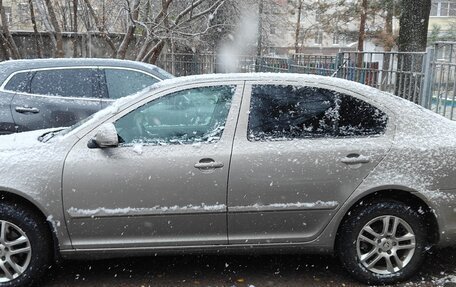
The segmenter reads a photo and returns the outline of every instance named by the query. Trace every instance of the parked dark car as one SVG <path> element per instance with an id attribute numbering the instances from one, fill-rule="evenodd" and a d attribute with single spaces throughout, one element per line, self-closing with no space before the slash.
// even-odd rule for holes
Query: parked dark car
<path id="1" fill-rule="evenodd" d="M 49 128 L 70 126 L 107 106 L 116 99 L 135 93 L 164 79 L 172 78 L 173 76 L 165 71 L 153 65 L 132 61 L 108 59 L 37 59 L 33 60 L 21 60 L 7 61 L 0 64 L 0 135 L 4 134 Z"/>

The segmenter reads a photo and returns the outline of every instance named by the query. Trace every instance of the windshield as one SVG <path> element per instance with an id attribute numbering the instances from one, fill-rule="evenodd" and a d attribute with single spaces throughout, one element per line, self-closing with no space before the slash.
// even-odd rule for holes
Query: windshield
<path id="1" fill-rule="evenodd" d="M 59 131 L 56 135 L 63 136 L 69 133 L 94 118 L 97 113 L 96 113 L 94 114 L 93 114 L 87 118 L 84 119 L 69 127 Z"/>

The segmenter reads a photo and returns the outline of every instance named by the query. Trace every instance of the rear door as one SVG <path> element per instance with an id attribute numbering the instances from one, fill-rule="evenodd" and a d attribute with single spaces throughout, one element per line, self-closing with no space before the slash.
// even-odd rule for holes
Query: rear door
<path id="1" fill-rule="evenodd" d="M 0 92 L 0 135 L 5 134 L 11 133 L 15 132 L 15 128 L 14 121 L 11 114 L 11 102 L 14 95 L 14 94 L 7 92 L 2 92 L 4 91 Z"/>
<path id="2" fill-rule="evenodd" d="M 100 70 L 102 77 L 102 87 L 104 95 L 102 102 L 102 107 L 104 108 L 110 105 L 114 101 L 120 98 L 134 94 L 162 80 L 153 75 L 142 71 L 132 69 L 112 67 L 102 67 Z"/>
<path id="3" fill-rule="evenodd" d="M 96 112 L 101 109 L 101 95 L 99 83 L 96 79 L 96 68 L 75 67 L 74 68 L 56 69 L 47 69 L 31 71 L 31 78 L 28 86 L 25 92 L 17 93 L 14 97 L 11 105 L 12 109 L 12 116 L 19 131 L 24 131 L 48 128 L 70 126 Z"/>
<path id="4" fill-rule="evenodd" d="M 235 137 L 229 182 L 228 201 L 228 227 L 230 244 L 290 242 L 303 242 L 312 240 L 321 232 L 336 211 L 369 173 L 383 158 L 391 146 L 394 129 L 392 123 L 394 118 L 357 95 L 331 88 L 318 88 L 295 83 L 266 85 L 259 83 L 250 83 L 246 88 L 238 126 Z"/>

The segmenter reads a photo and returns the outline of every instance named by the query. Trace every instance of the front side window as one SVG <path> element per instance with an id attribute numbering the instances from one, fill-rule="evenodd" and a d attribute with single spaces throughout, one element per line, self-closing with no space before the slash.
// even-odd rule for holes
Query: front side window
<path id="1" fill-rule="evenodd" d="M 108 92 L 109 98 L 113 99 L 117 99 L 133 94 L 142 90 L 158 82 L 156 78 L 138 71 L 118 69 L 105 69 L 106 81 Z"/>
<path id="2" fill-rule="evenodd" d="M 29 72 L 21 72 L 23 73 L 18 73 L 16 74 L 9 80 L 4 89 L 8 91 L 18 92 L 27 93 L 29 92 L 29 88 L 30 74 Z"/>
<path id="3" fill-rule="evenodd" d="M 250 110 L 248 129 L 248 137 L 250 141 L 279 140 L 286 140 L 299 138 L 366 136 L 375 135 L 384 133 L 387 121 L 386 114 L 369 104 L 356 98 L 326 89 L 311 87 L 299 87 L 288 85 L 258 85 L 253 87 Z"/>
<path id="4" fill-rule="evenodd" d="M 159 98 L 137 109 L 118 120 L 115 124 L 119 137 L 120 142 L 124 145 L 142 143 L 155 145 L 178 144 L 187 144 L 203 142 L 216 142 L 221 138 L 226 122 L 231 105 L 231 101 L 235 90 L 235 86 L 217 86 L 215 87 L 208 87 L 196 88 L 178 92 Z"/>
<path id="5" fill-rule="evenodd" d="M 62 69 L 50 70 L 36 71 L 32 79 L 30 89 L 32 94 L 66 97 L 92 98 L 94 93 L 94 77 L 95 69 L 82 69 Z"/>

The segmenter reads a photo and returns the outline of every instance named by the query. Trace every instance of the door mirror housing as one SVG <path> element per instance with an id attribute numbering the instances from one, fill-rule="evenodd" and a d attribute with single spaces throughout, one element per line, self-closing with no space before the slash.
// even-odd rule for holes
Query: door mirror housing
<path id="1" fill-rule="evenodd" d="M 118 136 L 117 131 L 113 123 L 105 123 L 99 127 L 93 139 L 89 141 L 88 146 L 90 148 L 104 148 L 117 147 L 119 144 Z"/>

